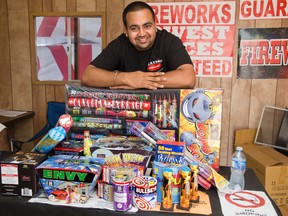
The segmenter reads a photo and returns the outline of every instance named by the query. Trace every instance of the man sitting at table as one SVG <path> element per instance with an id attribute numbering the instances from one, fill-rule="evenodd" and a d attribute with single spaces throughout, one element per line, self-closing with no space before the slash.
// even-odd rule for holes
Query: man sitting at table
<path id="1" fill-rule="evenodd" d="M 146 89 L 173 88 L 194 88 L 196 79 L 193 65 L 190 57 L 180 39 L 174 35 L 164 30 L 160 30 L 156 28 L 155 17 L 154 11 L 149 5 L 144 2 L 136 1 L 128 5 L 124 10 L 122 16 L 124 27 L 124 33 L 110 43 L 86 68 L 81 81 L 83 85 L 95 87 L 109 87 L 112 89 L 137 89 L 141 88 Z"/>

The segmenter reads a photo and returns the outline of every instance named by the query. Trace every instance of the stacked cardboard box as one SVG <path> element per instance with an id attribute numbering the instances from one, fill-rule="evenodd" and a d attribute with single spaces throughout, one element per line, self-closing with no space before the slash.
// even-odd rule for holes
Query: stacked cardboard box
<path id="1" fill-rule="evenodd" d="M 253 143 L 256 131 L 255 129 L 245 129 L 236 131 L 235 142 L 235 146 L 243 146 L 246 155 L 247 161 L 247 167 L 252 168 L 258 178 L 265 188 L 268 193 L 278 206 L 286 208 L 288 207 L 288 157 L 280 153 L 274 149 L 269 147 Z"/>

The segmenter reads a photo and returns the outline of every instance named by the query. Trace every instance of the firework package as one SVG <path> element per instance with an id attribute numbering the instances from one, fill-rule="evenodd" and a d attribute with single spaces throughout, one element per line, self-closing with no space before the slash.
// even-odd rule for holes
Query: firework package
<path id="1" fill-rule="evenodd" d="M 220 188 L 227 184 L 227 180 L 218 174 L 222 109 L 222 97 L 223 91 L 219 89 L 188 89 L 138 90 L 120 90 L 102 89 L 66 84 L 66 114 L 62 115 L 57 124 L 34 148 L 31 154 L 42 153 L 55 153 L 53 155 L 36 167 L 37 174 L 48 199 L 52 202 L 67 204 L 74 203 L 85 203 L 93 194 L 97 193 L 98 197 L 107 201 L 113 202 L 114 210 L 119 211 L 129 211 L 133 206 L 143 210 L 152 209 L 160 203 L 160 210 L 174 211 L 174 207 L 190 212 L 205 199 L 198 191 L 198 185 L 207 191 L 212 185 Z M 152 168 L 151 176 L 146 172 L 148 167 Z"/>
<path id="2" fill-rule="evenodd" d="M 44 161 L 48 157 L 44 154 L 36 153 L 16 152 L 18 153 L 12 153 L 8 156 L 2 159 L 1 160 L 1 167 L 0 171 L 1 175 L 1 194 L 4 195 L 20 196 L 31 197 L 38 194 L 41 188 L 39 182 L 38 178 L 37 178 L 35 169 L 37 165 Z"/>
<path id="3" fill-rule="evenodd" d="M 89 198 L 95 190 L 95 187 L 99 178 L 101 174 L 102 168 L 105 162 L 104 159 L 88 157 L 84 156 L 66 155 L 56 155 L 52 156 L 36 167 L 37 173 L 39 177 L 42 186 L 48 198 L 52 202 L 60 202 L 68 204 L 73 203 L 85 203 Z"/>
<path id="4" fill-rule="evenodd" d="M 97 139 L 101 136 L 119 135 L 130 136 L 136 136 L 129 130 L 135 121 L 139 122 L 144 126 L 150 121 L 160 129 L 165 131 L 165 133 L 175 139 L 178 135 L 179 97 L 179 90 L 159 90 L 155 91 L 143 90 L 118 90 L 102 89 L 66 84 L 66 105 L 67 113 L 72 116 L 73 122 L 74 122 L 69 134 L 69 138 L 77 140 L 83 139 L 83 134 L 85 130 L 89 130 L 91 139 Z"/>
<path id="5" fill-rule="evenodd" d="M 67 113 L 72 116 L 73 124 L 68 134 L 69 138 L 81 140 L 85 130 L 89 130 L 91 139 L 97 139 L 102 136 L 120 135 L 121 136 L 136 136 L 140 137 L 148 144 L 155 149 L 157 140 L 167 140 L 180 141 L 185 143 L 186 152 L 198 158 L 201 163 L 206 163 L 217 171 L 219 167 L 220 135 L 221 131 L 222 103 L 223 89 L 186 89 L 140 90 L 119 90 L 101 89 L 76 85 L 66 84 L 66 105 Z M 160 129 L 161 133 L 165 133 L 165 137 L 156 137 L 159 133 Z"/>
<path id="6" fill-rule="evenodd" d="M 179 130 L 179 140 L 185 142 L 186 146 L 186 151 L 203 163 L 207 164 L 217 171 L 219 170 L 219 164 L 220 142 L 221 130 L 222 108 L 222 102 L 223 90 L 219 89 L 194 89 L 192 90 L 180 90 L 180 103 Z"/>

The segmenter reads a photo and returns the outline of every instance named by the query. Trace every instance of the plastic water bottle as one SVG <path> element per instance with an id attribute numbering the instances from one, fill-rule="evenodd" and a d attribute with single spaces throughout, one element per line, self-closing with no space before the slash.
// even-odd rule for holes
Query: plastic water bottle
<path id="1" fill-rule="evenodd" d="M 240 190 L 244 190 L 245 185 L 245 181 L 244 174 L 246 170 L 246 158 L 242 147 L 238 146 L 232 156 L 231 174 L 230 178 L 230 182 L 229 186 L 231 190 L 240 191 Z"/>

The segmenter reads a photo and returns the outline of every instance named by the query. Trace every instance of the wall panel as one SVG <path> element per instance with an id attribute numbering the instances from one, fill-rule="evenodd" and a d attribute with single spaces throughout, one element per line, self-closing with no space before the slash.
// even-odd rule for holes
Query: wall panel
<path id="1" fill-rule="evenodd" d="M 67 12 L 72 12 L 76 11 L 76 0 L 67 0 Z"/>
<path id="2" fill-rule="evenodd" d="M 12 87 L 11 89 L 13 105 L 11 108 L 18 110 L 32 110 L 32 89 L 31 78 L 30 55 L 29 32 L 28 5 L 28 0 L 24 1 L 10 0 L 12 1 L 7 1 L 8 15 L 9 34 L 10 44 L 10 61 L 11 81 Z M 28 137 L 33 135 L 33 119 L 27 119 L 29 120 L 22 121 L 14 125 L 15 131 L 14 138 L 20 140 L 24 140 Z"/>
<path id="3" fill-rule="evenodd" d="M 107 24 L 106 29 L 107 39 L 107 43 L 108 43 L 114 39 L 115 39 L 122 33 L 123 33 L 122 14 L 122 13 L 124 6 L 123 1 L 115 0 L 111 0 L 107 1 L 107 12 L 106 16 Z"/>
<path id="4" fill-rule="evenodd" d="M 0 72 L 0 108 L 2 108 L 11 109 L 13 106 L 13 102 L 11 82 L 12 82 L 11 78 L 10 57 L 10 44 L 9 31 L 8 12 L 8 8 L 6 0 L 0 0 L 0 14 L 1 12 L 0 21 L 1 30 L 0 33 L 0 41 L 1 39 L 0 48 L 1 52 L 0 53 L 0 63 L 1 67 Z"/>
<path id="5" fill-rule="evenodd" d="M 94 11 L 96 10 L 96 3 L 98 3 L 94 0 L 77 0 L 77 11 L 88 11 L 86 12 L 91 11 L 89 12 Z"/>

